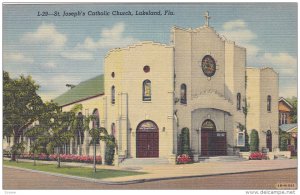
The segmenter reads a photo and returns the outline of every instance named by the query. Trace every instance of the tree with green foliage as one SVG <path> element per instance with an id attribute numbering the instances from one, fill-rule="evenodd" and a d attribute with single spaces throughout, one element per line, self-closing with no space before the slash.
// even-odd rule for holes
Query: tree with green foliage
<path id="1" fill-rule="evenodd" d="M 51 146 L 57 149 L 58 161 L 58 166 L 56 167 L 60 168 L 60 150 L 63 145 L 68 144 L 73 136 L 72 132 L 69 129 L 70 125 L 71 113 L 69 112 L 63 112 L 60 110 L 52 116 L 54 117 L 50 120 L 48 135 L 46 139 Z"/>
<path id="2" fill-rule="evenodd" d="M 106 147 L 105 150 L 105 164 L 110 165 L 112 165 L 114 161 L 114 157 L 115 151 L 117 148 L 117 146 L 115 142 L 115 137 L 112 135 L 107 135 L 105 138 Z"/>
<path id="3" fill-rule="evenodd" d="M 190 142 L 190 136 L 189 129 L 186 127 L 182 129 L 181 133 L 182 139 L 181 137 L 182 141 L 182 154 L 184 154 L 191 155 Z"/>
<path id="4" fill-rule="evenodd" d="M 288 149 L 288 141 L 290 138 L 290 134 L 284 131 L 282 131 L 279 127 L 279 147 L 281 151 L 287 151 Z"/>
<path id="5" fill-rule="evenodd" d="M 70 111 L 71 116 L 70 121 L 71 122 L 70 129 L 73 134 L 73 139 L 74 139 L 78 138 L 77 145 L 79 145 L 79 155 L 82 155 L 82 146 L 84 137 L 84 133 L 87 127 L 84 123 L 84 117 L 81 113 L 83 108 L 82 104 L 77 104 L 73 106 Z"/>
<path id="6" fill-rule="evenodd" d="M 286 98 L 287 101 L 292 105 L 292 109 L 290 113 L 291 118 L 291 122 L 293 123 L 297 123 L 297 97 L 292 96 L 294 97 L 290 98 Z"/>
<path id="7" fill-rule="evenodd" d="M 32 151 L 37 152 L 41 148 L 46 147 L 49 154 L 56 150 L 58 157 L 58 169 L 60 166 L 60 150 L 63 145 L 69 143 L 70 139 L 74 134 L 69 130 L 71 123 L 72 119 L 74 118 L 74 114 L 70 112 L 63 112 L 60 107 L 53 103 L 47 103 L 47 107 L 39 119 L 38 124 L 35 125 L 26 132 L 26 135 L 33 139 Z"/>
<path id="8" fill-rule="evenodd" d="M 15 154 L 15 158 L 18 163 L 18 155 L 20 155 L 24 152 L 25 148 L 23 140 L 22 142 L 16 143 L 12 146 L 11 153 L 14 154 Z"/>
<path id="9" fill-rule="evenodd" d="M 94 147 L 93 160 L 93 164 L 94 172 L 96 172 L 96 145 L 97 141 L 104 141 L 107 145 L 111 145 L 111 146 L 115 147 L 115 145 L 110 138 L 106 129 L 102 127 L 96 128 L 89 128 L 90 121 L 96 120 L 95 116 L 94 115 L 90 115 L 92 116 L 86 117 L 85 122 L 85 130 L 89 132 L 89 134 L 92 138 L 90 142 Z"/>
<path id="10" fill-rule="evenodd" d="M 250 151 L 253 152 L 259 151 L 259 138 L 258 131 L 254 129 L 251 131 L 250 138 Z"/>
<path id="11" fill-rule="evenodd" d="M 3 137 L 13 137 L 13 142 L 11 160 L 16 161 L 16 149 L 18 144 L 22 143 L 21 137 L 23 136 L 24 132 L 34 121 L 38 120 L 39 116 L 44 112 L 45 106 L 41 98 L 37 93 L 39 87 L 31 77 L 31 76 L 26 77 L 22 75 L 19 78 L 15 79 L 10 78 L 9 73 L 4 71 L 3 72 Z"/>

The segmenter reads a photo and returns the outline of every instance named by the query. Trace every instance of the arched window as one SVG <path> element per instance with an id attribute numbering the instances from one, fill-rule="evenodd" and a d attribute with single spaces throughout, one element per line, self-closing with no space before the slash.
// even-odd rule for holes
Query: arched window
<path id="1" fill-rule="evenodd" d="M 94 117 L 92 123 L 92 128 L 99 128 L 100 126 L 100 121 L 98 109 L 94 109 L 93 114 Z M 100 142 L 100 141 L 98 138 L 96 141 L 96 144 L 99 144 Z"/>
<path id="2" fill-rule="evenodd" d="M 151 82 L 150 80 L 147 80 L 143 81 L 143 101 L 151 101 Z"/>
<path id="3" fill-rule="evenodd" d="M 111 91 L 111 103 L 114 104 L 115 104 L 115 86 L 112 86 Z"/>
<path id="4" fill-rule="evenodd" d="M 239 93 L 237 93 L 237 110 L 241 110 L 241 94 Z"/>
<path id="5" fill-rule="evenodd" d="M 77 116 L 77 120 L 78 120 L 76 128 L 77 128 L 77 143 L 79 144 L 83 144 L 84 140 L 84 126 L 83 121 L 84 117 L 82 113 L 80 111 Z"/>
<path id="6" fill-rule="evenodd" d="M 270 113 L 271 109 L 271 97 L 269 94 L 267 97 L 267 111 L 269 111 Z"/>
<path id="7" fill-rule="evenodd" d="M 183 104 L 187 104 L 187 89 L 186 84 L 181 84 L 180 91 L 180 103 Z"/>
<path id="8" fill-rule="evenodd" d="M 116 131 L 115 127 L 115 123 L 112 123 L 111 126 L 111 136 L 112 134 L 115 138 Z"/>
<path id="9" fill-rule="evenodd" d="M 100 122 L 98 109 L 94 109 L 93 114 L 94 117 L 92 123 L 92 127 L 95 128 L 99 128 L 100 126 Z"/>
<path id="10" fill-rule="evenodd" d="M 269 129 L 266 134 L 266 146 L 269 150 L 271 153 L 272 149 L 272 133 Z"/>

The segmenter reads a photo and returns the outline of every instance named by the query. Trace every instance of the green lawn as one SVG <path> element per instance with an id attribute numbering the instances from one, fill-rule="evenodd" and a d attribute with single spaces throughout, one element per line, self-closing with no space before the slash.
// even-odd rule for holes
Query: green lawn
<path id="1" fill-rule="evenodd" d="M 62 162 L 62 164 L 61 168 L 57 168 L 57 164 L 42 164 L 38 162 L 36 166 L 33 165 L 33 163 L 25 162 L 15 162 L 4 160 L 3 165 L 13 166 L 23 168 L 41 171 L 49 172 L 53 173 L 57 173 L 76 176 L 91 178 L 100 179 L 116 177 L 120 177 L 129 176 L 135 175 L 146 174 L 145 172 L 127 171 L 120 170 L 104 169 L 97 169 L 97 173 L 94 173 L 92 168 L 82 167 L 64 166 Z"/>

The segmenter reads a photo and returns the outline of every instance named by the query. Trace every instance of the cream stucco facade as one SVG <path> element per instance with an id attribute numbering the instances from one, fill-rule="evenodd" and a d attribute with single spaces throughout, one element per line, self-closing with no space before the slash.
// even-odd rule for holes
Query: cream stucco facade
<path id="1" fill-rule="evenodd" d="M 83 104 L 82 115 L 92 115 L 96 109 L 99 114 L 100 126 L 106 128 L 108 132 L 114 134 L 118 145 L 118 150 L 116 154 L 120 159 L 149 157 L 150 158 L 164 158 L 173 159 L 179 153 L 178 149 L 179 136 L 183 128 L 188 128 L 190 133 L 190 141 L 191 151 L 195 156 L 226 155 L 235 155 L 243 145 L 239 144 L 239 138 L 243 140 L 245 132 L 239 129 L 238 125 L 246 126 L 249 134 L 252 129 L 256 129 L 259 133 L 260 141 L 260 148 L 267 147 L 266 138 L 266 132 L 270 129 L 272 137 L 272 149 L 278 148 L 278 111 L 277 107 L 278 93 L 278 75 L 270 68 L 246 68 L 246 48 L 241 47 L 217 33 L 213 28 L 207 24 L 201 27 L 193 29 L 186 29 L 174 26 L 171 30 L 171 41 L 169 45 L 147 41 L 142 42 L 123 48 L 112 49 L 104 58 L 104 91 L 96 96 L 72 102 L 61 106 L 64 111 L 68 111 L 76 104 Z M 89 145 L 91 139 L 86 131 L 82 150 L 83 154 L 92 154 L 92 149 Z M 69 153 L 78 153 L 78 148 L 76 140 L 71 140 Z M 104 155 L 105 145 L 101 142 L 97 147 L 98 154 Z M 271 96 L 271 111 L 267 110 L 267 96 Z M 248 107 L 247 118 L 245 112 Z"/>
<path id="2" fill-rule="evenodd" d="M 271 148 L 269 149 L 276 150 L 279 146 L 278 140 L 279 134 L 279 130 L 278 123 L 279 122 L 275 123 L 276 119 L 278 122 L 278 74 L 273 69 L 269 68 L 254 68 L 248 67 L 246 72 L 247 76 L 247 102 L 248 106 L 247 123 L 247 128 L 250 134 L 253 129 L 257 130 L 259 135 L 259 148 L 267 148 L 267 143 L 266 139 L 269 131 L 271 132 L 272 140 Z M 268 109 L 268 101 L 270 101 L 270 106 Z M 270 97 L 270 100 L 267 98 Z"/>

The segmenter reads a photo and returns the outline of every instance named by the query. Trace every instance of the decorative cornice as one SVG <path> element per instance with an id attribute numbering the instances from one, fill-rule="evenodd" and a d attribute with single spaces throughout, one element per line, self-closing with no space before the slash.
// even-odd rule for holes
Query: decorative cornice
<path id="1" fill-rule="evenodd" d="M 145 45 L 150 45 L 161 46 L 167 48 L 174 48 L 173 45 L 169 45 L 157 42 L 149 41 L 143 41 L 130 45 L 126 46 L 128 47 L 119 48 L 115 48 L 110 50 L 105 56 L 106 59 L 111 53 L 116 52 L 124 51 L 128 50 L 127 51 L 131 49 Z"/>

